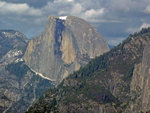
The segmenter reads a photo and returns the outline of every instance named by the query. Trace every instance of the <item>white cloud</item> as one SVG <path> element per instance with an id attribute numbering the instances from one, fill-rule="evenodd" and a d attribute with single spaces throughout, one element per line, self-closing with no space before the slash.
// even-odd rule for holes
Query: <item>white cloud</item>
<path id="1" fill-rule="evenodd" d="M 59 3 L 70 2 L 74 2 L 74 0 L 54 0 L 54 3 Z"/>
<path id="2" fill-rule="evenodd" d="M 74 3 L 76 4 L 71 4 L 71 5 L 67 7 L 62 10 L 58 11 L 58 14 L 59 16 L 64 15 L 71 15 L 81 17 L 83 10 L 83 8 L 81 4 L 79 3 Z"/>
<path id="3" fill-rule="evenodd" d="M 50 2 L 46 5 L 48 6 L 43 7 L 42 10 L 43 14 L 45 12 L 49 12 L 49 15 L 54 15 L 61 16 L 68 15 L 66 16 L 70 15 L 79 17 L 84 19 L 90 22 L 95 22 L 93 23 L 102 22 L 106 22 L 106 21 L 108 22 L 107 20 L 100 18 L 105 14 L 106 10 L 105 8 L 96 8 L 96 7 L 94 8 L 89 5 L 84 5 L 90 1 L 81 1 L 77 0 L 79 1 L 71 0 L 54 0 L 54 2 Z M 116 22 L 115 18 L 114 20 L 110 20 L 109 22 L 115 22 L 114 21 Z M 91 3 L 95 4 L 92 2 L 91 2 Z"/>
<path id="4" fill-rule="evenodd" d="M 111 9 L 117 11 L 118 10 L 119 11 L 128 12 L 129 11 L 131 7 L 130 7 L 132 3 L 131 4 L 131 0 L 110 0 L 110 2 L 108 3 Z"/>
<path id="5" fill-rule="evenodd" d="M 129 33 L 133 33 L 138 31 L 140 29 L 136 28 L 127 28 L 126 32 Z"/>
<path id="6" fill-rule="evenodd" d="M 10 3 L 4 2 L 0 2 L 0 14 L 11 14 L 24 15 L 35 16 L 39 16 L 43 13 L 38 9 L 36 9 L 29 6 L 28 4 L 24 3 L 20 4 Z"/>
<path id="7" fill-rule="evenodd" d="M 117 38 L 110 38 L 108 41 L 109 45 L 111 45 L 115 46 L 122 42 L 125 38 L 126 37 L 123 37 L 119 38 L 115 39 Z"/>
<path id="8" fill-rule="evenodd" d="M 87 10 L 85 13 L 85 17 L 88 18 L 94 18 L 100 16 L 102 16 L 104 13 L 105 9 L 103 8 L 99 9 L 96 10 L 94 9 Z"/>
<path id="9" fill-rule="evenodd" d="M 143 29 L 141 28 L 146 28 L 150 27 L 150 24 L 148 23 L 144 23 L 140 26 L 139 30 Z"/>
<path id="10" fill-rule="evenodd" d="M 145 8 L 144 12 L 149 14 L 150 12 L 150 5 L 149 5 Z"/>
<path id="11" fill-rule="evenodd" d="M 81 14 L 82 10 L 83 9 L 81 4 L 77 3 L 73 6 L 73 7 L 71 11 L 71 13 L 75 15 L 76 14 Z"/>
<path id="12" fill-rule="evenodd" d="M 104 37 L 112 37 L 110 38 L 117 37 L 122 37 L 131 33 L 135 32 L 139 30 L 141 26 L 144 27 L 139 23 L 150 23 L 150 19 L 149 21 L 150 15 L 150 0 L 41 0 L 42 2 L 35 2 L 39 0 L 16 0 L 14 1 L 18 3 L 13 3 L 14 0 L 6 0 L 10 2 L 2 2 L 2 0 L 0 0 L 0 27 L 1 29 L 8 28 L 12 28 L 9 26 L 14 26 L 20 30 L 20 27 L 22 27 L 21 31 L 33 31 L 29 29 L 34 29 L 36 34 L 45 24 L 49 15 L 64 16 L 72 15 L 75 16 L 82 18 L 91 23 L 95 26 L 100 30 L 102 30 L 102 34 L 104 34 Z M 115 39 L 112 39 L 110 42 L 116 44 Z M 42 3 L 44 1 L 45 1 L 43 5 L 39 6 L 38 4 Z M 97 27 L 97 26 L 101 26 L 102 27 Z M 143 19 L 143 21 L 140 20 Z"/>
<path id="13" fill-rule="evenodd" d="M 132 33 L 137 32 L 141 30 L 143 29 L 141 28 L 146 28 L 150 27 L 150 24 L 148 23 L 144 23 L 139 27 L 131 28 L 127 28 L 126 32 L 128 33 Z"/>

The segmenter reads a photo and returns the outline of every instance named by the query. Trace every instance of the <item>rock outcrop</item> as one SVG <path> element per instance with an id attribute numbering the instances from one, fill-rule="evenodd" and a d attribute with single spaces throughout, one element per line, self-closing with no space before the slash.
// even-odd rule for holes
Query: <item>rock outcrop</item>
<path id="1" fill-rule="evenodd" d="M 21 33 L 17 31 L 11 30 L 0 30 L 0 59 L 9 51 L 13 49 L 19 49 L 23 51 L 24 54 L 28 41 L 28 40 L 25 35 L 24 35 Z"/>
<path id="2" fill-rule="evenodd" d="M 142 60 L 142 62 L 136 65 L 135 66 L 135 67 L 132 80 L 131 83 L 131 94 L 133 98 L 134 96 L 133 100 L 135 101 L 132 101 L 130 105 L 131 105 L 130 110 L 134 112 L 135 113 L 139 112 L 137 111 L 145 112 L 150 111 L 150 59 L 149 61 L 150 55 L 150 44 L 147 44 L 145 48 L 144 49 Z"/>
<path id="3" fill-rule="evenodd" d="M 79 18 L 71 16 L 65 17 L 63 17 L 49 16 L 47 24 L 45 29 L 43 33 L 38 37 L 33 38 L 29 43 L 26 52 L 24 56 L 24 59 L 27 65 L 36 71 L 41 73 L 45 76 L 48 77 L 53 80 L 59 82 L 64 78 L 66 78 L 69 74 L 83 66 L 88 63 L 89 59 L 101 55 L 106 52 L 109 51 L 108 44 L 96 30 L 95 28 L 90 25 L 85 21 Z"/>
<path id="4" fill-rule="evenodd" d="M 31 104 L 36 101 L 43 92 L 52 86 L 53 86 L 51 81 L 42 77 L 38 74 L 32 71 L 24 62 L 22 58 L 28 44 L 28 39 L 21 33 L 17 31 L 11 30 L 0 30 L 0 113 L 21 113 L 25 112 L 30 105 Z"/>
<path id="5" fill-rule="evenodd" d="M 144 111 L 145 112 L 149 110 L 150 110 L 150 59 L 149 61 L 150 55 L 150 44 L 146 46 L 144 50 L 142 62 L 142 72 L 141 74 L 143 77 L 142 81 L 141 79 L 142 85 L 141 84 L 142 89 L 142 108 Z"/>
<path id="6" fill-rule="evenodd" d="M 129 36 L 126 40 L 108 52 L 96 58 L 89 62 L 89 64 L 79 70 L 80 71 L 75 72 L 65 79 L 63 81 L 57 88 L 51 90 L 46 92 L 38 102 L 30 107 L 30 109 L 25 113 L 46 112 L 52 112 L 65 113 L 69 112 L 88 113 L 150 113 L 150 75 L 149 71 L 150 69 L 150 60 L 149 62 L 150 54 L 150 28 L 147 29 L 143 29 L 139 32 Z"/>

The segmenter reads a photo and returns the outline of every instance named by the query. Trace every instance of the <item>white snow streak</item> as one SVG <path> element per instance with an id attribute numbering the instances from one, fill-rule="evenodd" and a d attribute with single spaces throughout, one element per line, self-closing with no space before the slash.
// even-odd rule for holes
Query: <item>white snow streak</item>
<path id="1" fill-rule="evenodd" d="M 64 20 L 68 19 L 67 18 L 67 16 L 60 16 L 59 19 Z"/>
<path id="2" fill-rule="evenodd" d="M 53 81 L 57 81 L 56 80 L 46 77 L 41 73 L 38 72 L 30 68 L 34 73 L 38 75 L 44 79 L 45 79 L 55 82 Z"/>

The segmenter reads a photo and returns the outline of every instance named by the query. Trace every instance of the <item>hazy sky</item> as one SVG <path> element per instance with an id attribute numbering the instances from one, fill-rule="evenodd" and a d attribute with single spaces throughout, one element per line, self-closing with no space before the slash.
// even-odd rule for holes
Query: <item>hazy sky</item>
<path id="1" fill-rule="evenodd" d="M 129 34 L 139 30 L 143 27 L 146 27 L 150 25 L 150 0 L 0 0 L 0 29 L 11 29 L 18 30 L 23 33 L 28 37 L 36 36 L 40 34 L 44 28 L 45 24 L 46 24 L 47 18 L 50 15 L 62 16 L 69 15 L 77 16 L 86 20 L 94 26 L 95 26 L 100 33 L 111 45 L 115 45 L 117 44 L 127 37 Z"/>

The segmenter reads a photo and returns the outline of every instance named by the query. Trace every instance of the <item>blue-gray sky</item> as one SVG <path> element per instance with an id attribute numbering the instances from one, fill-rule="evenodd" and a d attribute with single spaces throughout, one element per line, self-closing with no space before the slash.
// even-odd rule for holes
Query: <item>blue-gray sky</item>
<path id="1" fill-rule="evenodd" d="M 84 19 L 90 23 L 97 28 L 97 29 L 103 37 L 107 40 L 110 45 L 115 45 L 117 44 L 127 37 L 129 34 L 140 30 L 141 28 L 150 26 L 150 0 L 0 0 L 0 29 L 11 29 L 18 30 L 23 33 L 28 37 L 31 38 L 31 37 L 39 35 L 43 30 L 49 15 L 63 16 L 70 15 L 76 16 Z"/>

